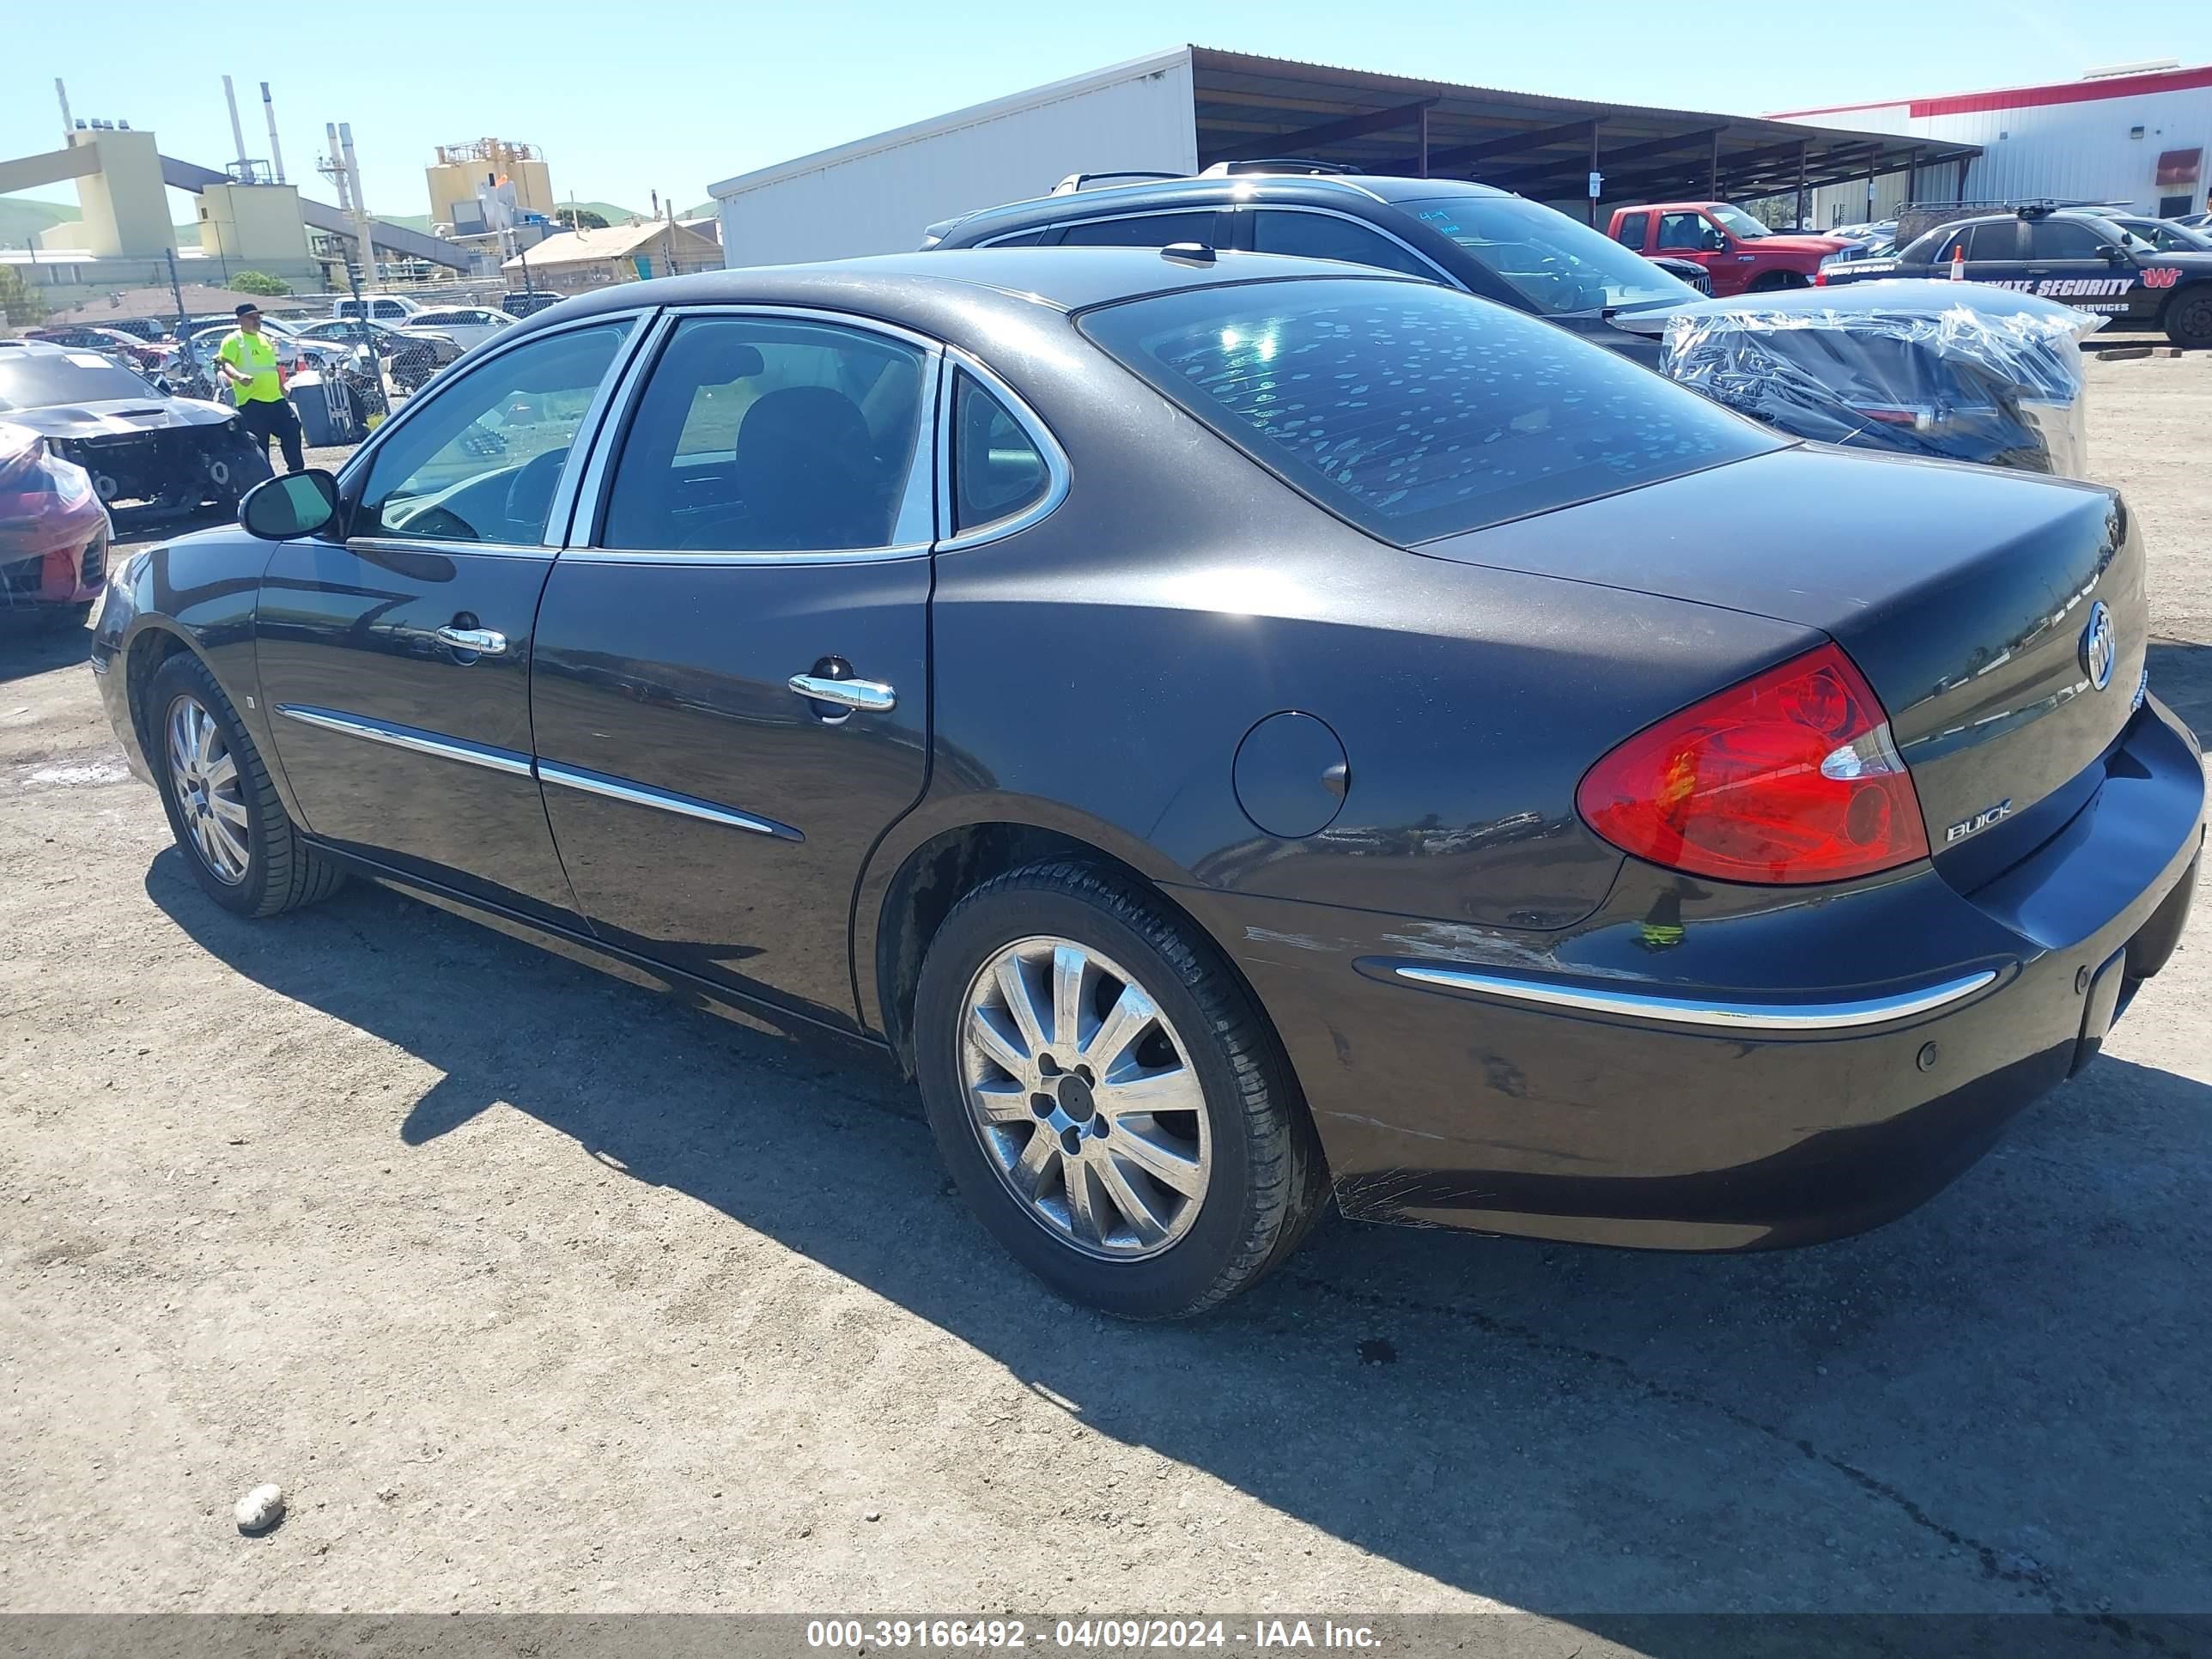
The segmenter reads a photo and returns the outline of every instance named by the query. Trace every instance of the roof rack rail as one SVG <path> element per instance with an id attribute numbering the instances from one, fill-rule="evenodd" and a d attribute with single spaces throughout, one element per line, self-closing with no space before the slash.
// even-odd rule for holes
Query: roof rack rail
<path id="1" fill-rule="evenodd" d="M 1293 174 L 1327 175 L 1360 174 L 1364 170 L 1356 166 L 1295 157 L 1275 157 L 1218 161 L 1202 169 L 1200 177 L 1219 177 L 1253 174 Z"/>
<path id="2" fill-rule="evenodd" d="M 1123 170 L 1096 172 L 1079 172 L 1068 174 L 1054 185 L 1048 194 L 1054 196 L 1074 193 L 1104 181 L 1175 179 L 1189 176 L 1177 172 L 1152 170 Z"/>

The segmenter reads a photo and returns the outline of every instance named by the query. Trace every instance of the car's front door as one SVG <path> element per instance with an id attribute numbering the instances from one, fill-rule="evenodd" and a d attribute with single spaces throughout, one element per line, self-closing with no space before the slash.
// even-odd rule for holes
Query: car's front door
<path id="1" fill-rule="evenodd" d="M 1683 210 L 1663 213 L 1659 217 L 1656 253 L 1697 263 L 1709 272 L 1716 295 L 1733 294 L 1743 286 L 1743 279 L 1733 268 L 1735 262 L 1729 258 L 1729 238 L 1701 211 Z"/>
<path id="2" fill-rule="evenodd" d="M 582 910 L 602 936 L 672 966 L 848 1024 L 857 1018 L 848 944 L 850 905 L 860 867 L 875 840 L 921 795 L 929 764 L 928 632 L 938 348 L 882 325 L 816 313 L 704 308 L 667 319 L 586 487 L 596 519 L 556 564 L 540 610 L 532 671 L 532 717 L 547 815 Z M 793 687 L 794 676 L 820 682 L 816 696 Z"/>
<path id="3" fill-rule="evenodd" d="M 568 327 L 518 342 L 422 399 L 342 480 L 343 538 L 280 543 L 263 578 L 257 623 L 258 675 L 281 763 L 309 831 L 349 849 L 528 915 L 565 920 L 574 912 L 532 774 L 528 682 L 533 623 L 593 428 L 639 325 L 620 317 Z"/>

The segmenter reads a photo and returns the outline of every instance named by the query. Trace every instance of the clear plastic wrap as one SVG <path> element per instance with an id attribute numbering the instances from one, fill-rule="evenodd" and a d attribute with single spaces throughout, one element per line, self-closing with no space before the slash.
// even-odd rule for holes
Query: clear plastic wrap
<path id="1" fill-rule="evenodd" d="M 2052 301 L 1972 283 L 1893 280 L 1744 296 L 1684 306 L 1668 316 L 1662 367 L 1677 381 L 1778 429 L 1817 441 L 2080 477 L 2087 476 L 2085 390 L 2078 343 L 2106 320 Z"/>

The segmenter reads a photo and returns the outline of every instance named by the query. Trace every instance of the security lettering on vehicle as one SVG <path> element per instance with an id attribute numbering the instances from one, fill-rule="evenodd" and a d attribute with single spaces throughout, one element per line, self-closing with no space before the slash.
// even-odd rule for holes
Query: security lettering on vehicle
<path id="1" fill-rule="evenodd" d="M 2001 279 L 1976 277 L 1982 285 L 2057 299 L 2122 295 L 2138 284 L 2134 277 Z M 2161 286 L 2165 283 L 2145 283 L 2150 286 Z"/>

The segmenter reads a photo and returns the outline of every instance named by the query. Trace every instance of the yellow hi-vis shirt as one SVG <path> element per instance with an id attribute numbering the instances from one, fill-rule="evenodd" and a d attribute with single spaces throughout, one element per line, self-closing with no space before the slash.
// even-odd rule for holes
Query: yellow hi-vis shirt
<path id="1" fill-rule="evenodd" d="M 256 401 L 282 401 L 284 394 L 276 370 L 276 355 L 265 336 L 234 330 L 222 341 L 216 354 L 222 361 L 252 377 L 249 380 L 232 385 L 235 402 L 240 405 Z"/>

